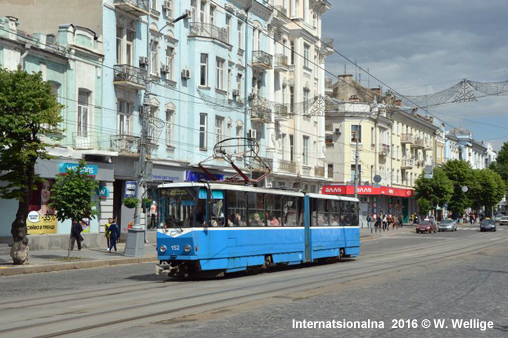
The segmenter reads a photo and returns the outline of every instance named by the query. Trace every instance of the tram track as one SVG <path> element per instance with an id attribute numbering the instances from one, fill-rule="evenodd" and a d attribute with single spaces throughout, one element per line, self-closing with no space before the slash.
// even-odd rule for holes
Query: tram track
<path id="1" fill-rule="evenodd" d="M 272 297 L 276 294 L 282 292 L 288 293 L 306 290 L 310 288 L 329 286 L 331 281 L 344 283 L 349 281 L 378 276 L 393 271 L 422 264 L 429 263 L 428 258 L 409 257 L 383 263 L 386 266 L 371 270 L 372 265 L 379 266 L 379 263 L 372 263 L 357 269 L 349 269 L 345 272 L 362 269 L 370 269 L 367 271 L 340 276 L 344 271 L 330 271 L 305 277 L 301 276 L 255 285 L 263 290 L 248 293 L 244 295 L 227 297 L 216 300 L 207 301 L 176 308 L 157 311 L 151 311 L 147 314 L 133 315 L 117 319 L 50 333 L 45 333 L 40 337 L 54 337 L 82 332 L 118 324 L 148 319 L 152 320 L 156 317 L 169 315 L 192 310 L 200 310 L 212 305 L 221 308 L 232 302 L 237 303 L 250 298 L 255 299 L 260 296 Z M 122 307 L 122 310 L 139 310 L 148 308 L 152 309 L 165 304 L 181 301 L 197 300 L 203 298 L 242 291 L 253 287 L 251 285 L 204 293 L 185 297 L 166 299 L 148 303 L 134 305 L 127 307 Z M 461 248 L 446 250 L 435 254 L 435 258 L 446 257 L 451 253 L 456 257 L 469 254 L 475 251 L 496 247 L 505 244 L 499 241 L 487 243 L 483 242 L 470 246 L 468 241 L 464 241 Z M 9 334 L 37 327 L 41 328 L 68 321 L 74 321 L 77 317 L 72 317 L 41 323 L 37 323 L 0 330 L 0 334 Z M 80 322 L 87 322 L 87 319 L 103 316 L 106 312 L 99 312 L 79 315 Z M 297 285 L 284 286 L 270 289 L 263 289 L 263 287 L 276 284 L 285 284 L 297 280 L 301 282 Z M 319 282 L 313 280 L 302 283 L 302 279 L 322 277 Z M 410 251 L 409 248 L 403 251 Z"/>
<path id="2" fill-rule="evenodd" d="M 152 289 L 162 289 L 167 287 L 167 283 L 163 282 L 158 286 L 154 287 L 154 282 L 146 282 L 131 286 L 125 286 L 115 287 L 114 291 L 101 289 L 93 290 L 88 289 L 84 291 L 73 291 L 63 295 L 56 296 L 47 296 L 15 301 L 0 303 L 0 311 L 5 310 L 13 310 L 17 309 L 30 308 L 34 306 L 45 306 L 58 303 L 73 302 L 85 295 L 89 299 L 100 298 L 112 296 L 120 296 L 139 291 L 144 291 L 148 285 Z M 423 244 L 419 246 L 414 246 L 388 251 L 383 251 L 383 255 L 395 255 L 426 249 L 436 248 L 443 245 L 439 243 L 437 244 Z M 172 282 L 171 287 L 177 287 L 180 285 L 187 285 L 190 281 L 183 281 L 181 282 Z M 369 253 L 360 255 L 358 259 L 375 257 L 375 254 Z M 90 292 L 100 292 L 97 294 L 90 297 Z M 318 264 L 313 264 L 306 266 L 309 267 L 318 266 Z M 48 302 L 40 302 L 48 299 L 52 300 Z M 353 271 L 357 268 L 353 268 L 348 271 Z M 331 263 L 336 264 L 337 262 Z M 486 236 L 486 234 L 481 235 Z"/>

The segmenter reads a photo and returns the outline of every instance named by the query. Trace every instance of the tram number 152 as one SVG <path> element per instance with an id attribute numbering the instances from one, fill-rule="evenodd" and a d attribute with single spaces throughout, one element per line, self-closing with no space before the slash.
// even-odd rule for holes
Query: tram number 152
<path id="1" fill-rule="evenodd" d="M 180 250 L 180 246 L 178 245 L 171 245 L 171 250 L 175 251 Z"/>

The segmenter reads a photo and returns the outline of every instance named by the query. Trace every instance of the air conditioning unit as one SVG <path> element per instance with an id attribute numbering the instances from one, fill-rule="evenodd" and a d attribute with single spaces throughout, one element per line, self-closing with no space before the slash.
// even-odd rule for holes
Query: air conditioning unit
<path id="1" fill-rule="evenodd" d="M 181 78 L 184 79 L 190 79 L 191 76 L 190 71 L 189 69 L 183 69 L 181 72 Z"/>
<path id="2" fill-rule="evenodd" d="M 341 127 L 337 127 L 339 128 L 335 128 L 335 133 L 338 134 L 342 133 Z"/>
<path id="3" fill-rule="evenodd" d="M 250 129 L 248 132 L 248 138 L 255 139 L 257 138 L 257 130 L 253 129 Z"/>
<path id="4" fill-rule="evenodd" d="M 144 56 L 140 56 L 142 57 L 139 57 L 139 64 L 142 65 L 148 65 L 148 58 Z"/>
<path id="5" fill-rule="evenodd" d="M 232 92 L 232 95 L 236 97 L 240 95 L 239 90 L 238 89 L 234 89 Z"/>
<path id="6" fill-rule="evenodd" d="M 161 73 L 169 73 L 169 66 L 167 65 L 161 65 Z"/>
<path id="7" fill-rule="evenodd" d="M 166 10 L 171 10 L 172 8 L 172 2 L 167 0 L 165 0 L 164 2 L 163 0 L 162 8 Z"/>

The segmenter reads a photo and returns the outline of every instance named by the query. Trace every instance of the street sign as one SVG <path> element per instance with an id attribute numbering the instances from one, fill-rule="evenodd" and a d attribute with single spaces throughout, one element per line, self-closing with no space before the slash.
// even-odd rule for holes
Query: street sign
<path id="1" fill-rule="evenodd" d="M 433 178 L 433 174 L 431 173 L 429 174 L 425 173 L 424 176 L 425 179 L 432 179 Z"/>

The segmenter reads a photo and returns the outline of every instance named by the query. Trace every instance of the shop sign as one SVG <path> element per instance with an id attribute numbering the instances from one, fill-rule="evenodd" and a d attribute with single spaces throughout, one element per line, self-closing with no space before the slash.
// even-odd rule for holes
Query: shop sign
<path id="1" fill-rule="evenodd" d="M 65 174 L 70 170 L 76 170 L 79 165 L 80 164 L 74 163 L 61 163 L 59 166 L 59 173 L 61 174 Z M 97 176 L 98 172 L 98 166 L 96 165 L 86 165 L 86 166 L 83 170 L 88 176 L 92 176 L 93 177 Z"/>
<path id="2" fill-rule="evenodd" d="M 105 198 L 109 197 L 110 192 L 108 187 L 104 186 L 99 186 L 97 193 L 99 198 Z"/>
<path id="3" fill-rule="evenodd" d="M 358 186 L 357 194 L 362 195 L 382 195 L 402 197 L 412 197 L 414 193 L 414 189 L 409 189 L 397 188 L 382 186 Z M 354 185 L 324 185 L 322 188 L 322 193 L 326 194 L 354 195 Z"/>
<path id="4" fill-rule="evenodd" d="M 186 178 L 185 180 L 189 182 L 198 182 L 202 180 L 208 181 L 210 179 L 209 178 L 206 174 L 202 172 L 186 171 Z M 213 174 L 217 181 L 223 181 L 225 176 L 221 174 Z"/>

